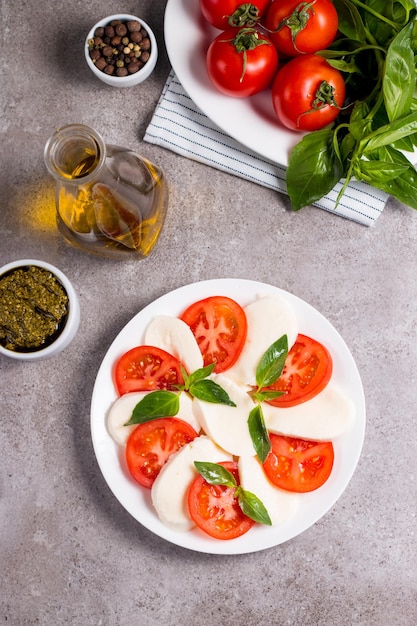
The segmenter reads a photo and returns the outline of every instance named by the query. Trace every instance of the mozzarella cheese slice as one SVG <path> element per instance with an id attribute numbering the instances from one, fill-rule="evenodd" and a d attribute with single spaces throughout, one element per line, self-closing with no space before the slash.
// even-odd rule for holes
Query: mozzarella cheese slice
<path id="1" fill-rule="evenodd" d="M 152 502 L 161 521 L 170 528 L 176 531 L 186 531 L 191 529 L 194 525 L 188 513 L 187 494 L 190 485 L 198 473 L 194 465 L 194 461 L 211 462 L 215 463 L 232 460 L 231 456 L 219 448 L 207 436 L 201 436 L 184 446 L 177 452 L 173 454 L 162 468 L 153 484 L 151 491 Z"/>
<path id="2" fill-rule="evenodd" d="M 145 334 L 145 344 L 157 347 L 164 350 L 178 359 L 184 366 L 188 373 L 192 373 L 198 369 L 203 367 L 203 358 L 197 342 L 189 326 L 182 320 L 175 317 L 165 315 L 161 315 L 154 318 L 147 328 Z"/>
<path id="3" fill-rule="evenodd" d="M 132 392 L 119 397 L 110 408 L 107 417 L 107 428 L 110 435 L 115 442 L 120 445 L 125 445 L 130 434 L 136 427 L 136 425 L 128 426 L 123 426 L 130 420 L 134 407 L 150 392 Z M 192 400 L 186 393 L 181 393 L 180 398 L 180 407 L 176 417 L 190 424 L 198 434 L 200 427 L 194 415 Z"/>
<path id="4" fill-rule="evenodd" d="M 328 385 L 325 389 L 310 400 L 295 406 L 286 408 L 274 407 L 266 403 L 262 405 L 264 417 L 267 429 L 273 433 L 296 437 L 309 440 L 326 441 L 333 440 L 346 433 L 351 427 L 355 418 L 355 409 L 353 401 L 334 385 Z"/>
<path id="5" fill-rule="evenodd" d="M 119 397 L 112 405 L 108 411 L 106 423 L 108 432 L 114 441 L 119 445 L 125 445 L 126 442 L 131 432 L 135 429 L 136 425 L 128 426 L 123 426 L 128 422 L 131 417 L 134 407 L 146 396 L 148 392 L 132 392 Z"/>
<path id="6" fill-rule="evenodd" d="M 289 350 L 295 341 L 298 333 L 298 326 L 296 318 L 291 306 L 284 298 L 274 295 L 266 295 L 247 305 L 244 310 L 246 315 L 248 325 L 247 338 L 243 349 L 236 363 L 224 373 L 229 377 L 244 384 L 256 386 L 256 368 L 264 352 L 276 341 L 285 334 L 287 335 Z"/>
<path id="7" fill-rule="evenodd" d="M 252 455 L 256 453 L 254 449 L 248 426 L 249 413 L 255 406 L 246 389 L 222 374 L 210 377 L 227 392 L 230 398 L 237 406 L 234 407 L 207 402 L 195 398 L 192 403 L 195 416 L 204 432 L 219 446 L 233 455 L 238 456 L 243 454 Z"/>
<path id="8" fill-rule="evenodd" d="M 269 480 L 265 474 L 262 466 L 257 458 L 253 456 L 241 456 L 238 462 L 238 467 L 240 482 L 243 489 L 256 495 L 268 511 L 273 526 L 285 523 L 293 517 L 298 507 L 299 501 L 299 495 L 295 493 L 285 491 L 274 486 Z"/>

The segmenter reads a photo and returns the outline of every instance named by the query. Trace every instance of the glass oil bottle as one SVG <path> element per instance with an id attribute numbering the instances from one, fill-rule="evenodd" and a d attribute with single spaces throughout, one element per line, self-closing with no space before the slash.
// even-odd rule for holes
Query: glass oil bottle
<path id="1" fill-rule="evenodd" d="M 157 241 L 165 219 L 168 201 L 168 190 L 163 170 L 131 150 L 113 145 L 106 145 L 99 133 L 87 126 L 80 124 L 71 124 L 56 130 L 46 143 L 44 154 L 45 165 L 56 181 L 56 203 L 58 228 L 68 242 L 86 251 L 112 258 L 144 258 L 151 252 Z"/>

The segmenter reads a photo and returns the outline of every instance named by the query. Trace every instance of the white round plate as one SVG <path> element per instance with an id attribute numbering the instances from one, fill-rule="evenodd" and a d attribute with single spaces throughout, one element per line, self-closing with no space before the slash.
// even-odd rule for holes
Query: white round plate
<path id="1" fill-rule="evenodd" d="M 201 14 L 199 0 L 168 0 L 166 8 L 164 30 L 166 47 L 171 64 L 180 82 L 188 94 L 201 111 L 215 123 L 220 129 L 251 150 L 268 159 L 283 166 L 287 166 L 290 152 L 295 145 L 301 140 L 302 134 L 285 129 L 278 121 L 273 110 L 270 88 L 249 98 L 234 98 L 223 95 L 212 84 L 207 74 L 205 58 L 207 49 L 212 40 L 221 32 L 207 23 Z"/>
<path id="2" fill-rule="evenodd" d="M 194 551 L 216 554 L 237 554 L 250 553 L 275 546 L 291 539 L 307 529 L 319 520 L 335 503 L 348 485 L 359 459 L 364 439 L 366 415 L 363 389 L 359 373 L 352 356 L 343 339 L 331 324 L 316 309 L 297 297 L 276 287 L 254 281 L 239 279 L 221 279 L 200 282 L 179 288 L 161 297 L 140 311 L 121 331 L 111 345 L 99 369 L 93 392 L 91 410 L 91 428 L 93 445 L 100 469 L 109 487 L 125 509 L 140 523 L 154 533 L 172 543 Z M 276 527 L 256 525 L 246 534 L 236 540 L 222 541 L 213 539 L 196 529 L 182 533 L 171 530 L 161 523 L 151 504 L 150 491 L 142 488 L 130 477 L 124 461 L 124 449 L 113 442 L 106 429 L 106 418 L 108 410 L 117 397 L 112 376 L 114 364 L 125 351 L 142 343 L 145 330 L 154 317 L 161 314 L 177 316 L 188 306 L 194 302 L 213 295 L 223 295 L 234 299 L 244 306 L 263 294 L 281 294 L 290 302 L 297 316 L 300 332 L 320 341 L 329 349 L 333 359 L 333 381 L 352 398 L 356 409 L 356 418 L 353 428 L 334 443 L 335 461 L 331 476 L 320 489 L 300 496 L 300 504 L 295 515 L 290 522 Z"/>

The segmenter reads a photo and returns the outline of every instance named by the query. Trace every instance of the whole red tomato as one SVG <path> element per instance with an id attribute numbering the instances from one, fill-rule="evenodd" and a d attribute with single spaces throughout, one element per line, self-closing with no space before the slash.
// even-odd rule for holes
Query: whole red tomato
<path id="1" fill-rule="evenodd" d="M 314 131 L 325 127 L 336 119 L 344 102 L 345 94 L 345 84 L 342 74 L 328 63 L 323 57 L 313 54 L 293 58 L 279 71 L 272 85 L 272 99 L 273 107 L 278 118 L 281 123 L 292 130 L 303 131 Z"/>
<path id="2" fill-rule="evenodd" d="M 273 0 L 269 7 L 264 20 L 264 25 L 267 30 L 279 53 L 289 57 L 297 56 L 301 54 L 313 53 L 327 48 L 335 38 L 338 28 L 338 14 L 331 0 L 313 0 L 306 2 L 300 2 L 300 0 Z"/>
<path id="3" fill-rule="evenodd" d="M 247 3 L 242 0 L 200 0 L 200 6 L 201 12 L 204 17 L 211 25 L 220 30 L 225 30 L 232 27 L 254 26 L 264 14 L 271 0 L 254 0 L 250 3 Z"/>
<path id="4" fill-rule="evenodd" d="M 230 29 L 219 34 L 209 46 L 206 59 L 208 75 L 218 90 L 227 95 L 240 98 L 254 95 L 270 85 L 276 73 L 278 66 L 278 54 L 275 47 L 269 38 L 254 28 L 244 28 L 240 29 Z"/>

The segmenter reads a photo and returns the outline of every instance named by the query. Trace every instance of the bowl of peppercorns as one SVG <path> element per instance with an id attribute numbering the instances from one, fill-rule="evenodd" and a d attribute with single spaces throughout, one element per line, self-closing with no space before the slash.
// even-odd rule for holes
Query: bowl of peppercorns
<path id="1" fill-rule="evenodd" d="M 139 84 L 148 78 L 156 65 L 158 54 L 157 42 L 151 29 L 141 18 L 128 14 L 115 14 L 102 19 L 93 26 L 87 36 L 85 46 L 85 55 L 88 66 L 98 78 L 110 86 L 121 87 L 129 87 Z"/>

